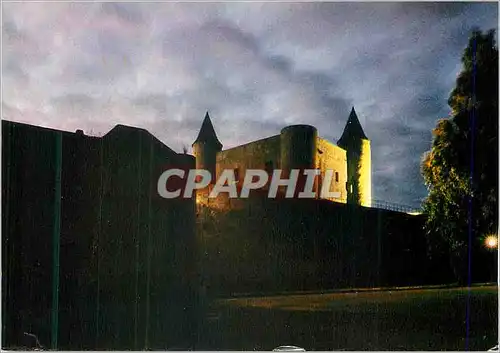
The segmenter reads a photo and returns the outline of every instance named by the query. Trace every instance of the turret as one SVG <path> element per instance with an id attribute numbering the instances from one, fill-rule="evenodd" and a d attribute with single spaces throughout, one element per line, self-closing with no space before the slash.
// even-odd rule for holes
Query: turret
<path id="1" fill-rule="evenodd" d="M 193 149 L 193 153 L 196 159 L 196 169 L 205 169 L 211 172 L 213 183 L 216 179 L 216 161 L 217 153 L 222 150 L 222 144 L 218 139 L 208 113 L 207 111 L 198 136 L 192 145 Z"/>
<path id="2" fill-rule="evenodd" d="M 291 125 L 282 129 L 280 135 L 280 163 L 282 171 L 282 178 L 289 178 L 290 171 L 297 168 L 300 172 L 297 182 L 296 193 L 302 191 L 306 182 L 306 178 L 303 174 L 303 169 L 311 169 L 315 168 L 316 153 L 317 145 L 317 130 L 315 127 L 308 125 Z"/>
<path id="3" fill-rule="evenodd" d="M 347 203 L 371 207 L 371 151 L 370 142 L 363 130 L 353 106 L 341 137 L 336 144 L 346 150 L 347 158 L 347 181 L 346 185 L 347 193 Z"/>

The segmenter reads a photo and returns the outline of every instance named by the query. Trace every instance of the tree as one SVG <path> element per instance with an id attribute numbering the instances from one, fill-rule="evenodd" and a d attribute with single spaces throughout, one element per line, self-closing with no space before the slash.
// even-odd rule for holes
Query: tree
<path id="1" fill-rule="evenodd" d="M 456 86 L 451 93 L 448 102 L 451 109 L 451 117 L 439 120 L 433 132 L 433 140 L 431 150 L 424 154 L 422 162 L 422 174 L 429 191 L 428 197 L 424 200 L 423 209 L 427 216 L 426 227 L 431 254 L 446 252 L 450 255 L 451 263 L 458 280 L 463 282 L 467 277 L 467 251 L 477 252 L 485 236 L 492 233 L 496 235 L 498 224 L 498 53 L 494 29 L 483 34 L 480 30 L 474 30 L 470 36 L 468 45 L 463 54 L 462 59 L 463 68 L 456 81 Z M 472 234 L 472 241 L 469 249 L 469 238 Z"/>

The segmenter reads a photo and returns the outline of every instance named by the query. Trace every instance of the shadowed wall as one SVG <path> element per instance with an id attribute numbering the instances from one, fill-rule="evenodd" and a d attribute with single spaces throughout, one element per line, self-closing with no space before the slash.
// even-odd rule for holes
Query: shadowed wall
<path id="1" fill-rule="evenodd" d="M 144 130 L 118 126 L 101 138 L 2 121 L 2 289 L 2 347 L 21 345 L 23 332 L 35 333 L 46 348 L 51 343 L 51 314 L 53 287 L 53 268 L 55 212 L 56 137 L 62 135 L 61 164 L 60 243 L 58 348 L 70 350 L 89 349 L 162 349 L 184 345 L 196 331 L 195 269 L 193 256 L 195 252 L 194 199 L 166 200 L 157 196 L 156 183 L 165 166 L 174 164 L 188 169 L 194 167 L 194 157 L 177 154 Z"/>
<path id="2" fill-rule="evenodd" d="M 198 231 L 205 258 L 203 268 L 207 290 L 217 296 L 230 296 L 237 293 L 315 290 L 341 288 L 441 283 L 453 280 L 447 263 L 433 262 L 427 257 L 426 242 L 422 229 L 424 217 L 377 209 L 352 206 L 325 200 L 289 199 L 269 199 L 256 197 L 246 200 L 238 200 L 238 209 L 219 211 L 205 207 L 198 207 Z"/>

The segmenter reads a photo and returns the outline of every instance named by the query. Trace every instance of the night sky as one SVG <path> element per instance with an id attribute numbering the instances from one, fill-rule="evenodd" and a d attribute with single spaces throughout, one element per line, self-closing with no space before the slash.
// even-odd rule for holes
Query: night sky
<path id="1" fill-rule="evenodd" d="M 449 116 L 447 100 L 461 66 L 460 59 L 471 29 L 475 26 L 485 30 L 498 27 L 498 4 L 492 3 L 246 3 L 210 3 L 144 4 L 124 3 L 4 3 L 2 31 L 3 119 L 72 131 L 82 129 L 89 134 L 102 136 L 118 123 L 145 128 L 173 149 L 181 152 L 183 145 L 191 146 L 198 133 L 205 111 L 209 111 L 220 141 L 227 148 L 276 134 L 287 124 L 305 123 L 317 126 L 320 136 L 335 142 L 340 137 L 351 108 L 355 107 L 366 134 L 372 143 L 373 198 L 417 207 L 427 192 L 420 174 L 421 154 L 430 148 L 432 129 L 439 118 Z"/>

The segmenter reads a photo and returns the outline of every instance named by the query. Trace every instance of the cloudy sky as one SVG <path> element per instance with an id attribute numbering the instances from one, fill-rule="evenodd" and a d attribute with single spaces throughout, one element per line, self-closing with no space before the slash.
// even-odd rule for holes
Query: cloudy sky
<path id="1" fill-rule="evenodd" d="M 2 118 L 69 131 L 83 128 L 88 134 L 103 135 L 118 123 L 146 128 L 171 148 L 181 152 L 183 144 L 190 146 L 197 134 L 205 112 L 209 111 L 220 140 L 226 148 L 276 134 L 287 124 L 302 123 L 316 125 L 321 136 L 337 142 L 351 108 L 355 107 L 366 134 L 372 140 L 373 198 L 416 206 L 427 193 L 418 169 L 421 156 L 430 146 L 431 132 L 436 120 L 450 113 L 446 102 L 460 68 L 460 57 L 472 27 L 497 28 L 498 8 L 496 3 L 239 3 L 3 3 Z"/>

